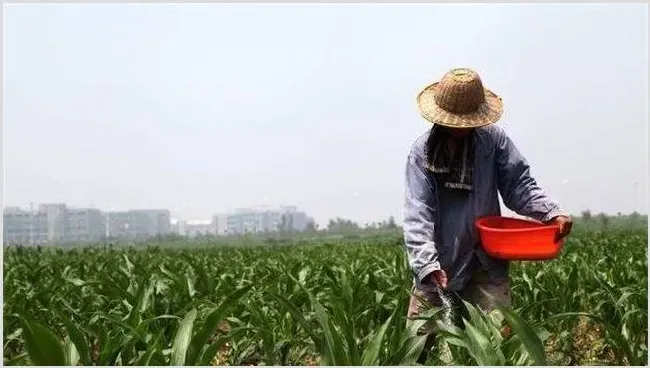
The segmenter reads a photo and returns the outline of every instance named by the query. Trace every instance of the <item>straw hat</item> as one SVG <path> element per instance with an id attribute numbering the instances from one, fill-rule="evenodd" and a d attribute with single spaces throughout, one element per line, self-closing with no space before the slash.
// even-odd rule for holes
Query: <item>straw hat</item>
<path id="1" fill-rule="evenodd" d="M 432 123 L 453 128 L 476 128 L 494 123 L 499 120 L 503 112 L 503 104 L 501 98 L 489 90 L 483 87 L 481 79 L 475 71 L 465 68 L 456 68 L 446 73 L 440 82 L 433 83 L 420 92 L 417 97 L 417 102 L 421 115 Z"/>

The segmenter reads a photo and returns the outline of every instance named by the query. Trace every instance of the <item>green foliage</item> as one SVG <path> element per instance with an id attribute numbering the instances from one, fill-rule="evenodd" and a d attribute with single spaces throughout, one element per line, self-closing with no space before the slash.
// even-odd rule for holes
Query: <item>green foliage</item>
<path id="1" fill-rule="evenodd" d="M 411 281 L 399 234 L 355 238 L 329 238 L 311 242 L 300 239 L 275 245 L 214 247 L 208 240 L 190 244 L 174 243 L 135 248 L 126 246 L 73 248 L 4 248 L 4 364 L 9 365 L 225 365 L 263 364 L 268 365 L 414 365 L 424 346 L 424 338 L 416 333 L 424 321 L 405 319 Z M 463 328 L 440 325 L 439 336 L 450 349 L 453 364 L 472 365 L 617 364 L 647 364 L 647 232 L 579 233 L 571 238 L 557 261 L 512 264 L 514 309 L 504 309 L 487 315 L 469 305 Z M 510 337 L 500 334 L 506 323 L 513 328 Z M 438 363 L 439 350 L 432 351 L 430 363 Z"/>
<path id="2" fill-rule="evenodd" d="M 576 225 L 579 229 L 594 231 L 631 231 L 648 230 L 648 216 L 634 212 L 628 215 L 619 214 L 615 216 L 607 215 L 603 213 L 593 214 L 588 210 L 582 212 L 580 216 L 575 219 Z"/>

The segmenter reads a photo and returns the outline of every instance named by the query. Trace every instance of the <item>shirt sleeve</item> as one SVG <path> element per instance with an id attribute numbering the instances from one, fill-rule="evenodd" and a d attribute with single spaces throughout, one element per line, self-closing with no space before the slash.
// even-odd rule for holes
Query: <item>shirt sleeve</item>
<path id="1" fill-rule="evenodd" d="M 542 222 L 547 222 L 557 216 L 566 214 L 557 203 L 550 199 L 545 192 L 539 186 L 531 174 L 529 164 L 512 141 L 503 130 L 499 129 L 496 140 L 496 155 L 498 179 L 498 186 L 505 205 L 511 210 L 521 215 L 529 217 Z"/>
<path id="2" fill-rule="evenodd" d="M 434 238 L 435 227 L 434 222 L 435 207 L 434 194 L 434 187 L 427 178 L 423 168 L 411 154 L 408 158 L 406 168 L 406 183 L 403 227 L 406 250 L 410 267 L 416 278 L 422 283 L 426 283 L 426 277 L 432 272 L 440 269 L 440 264 L 438 260 L 438 253 Z"/>

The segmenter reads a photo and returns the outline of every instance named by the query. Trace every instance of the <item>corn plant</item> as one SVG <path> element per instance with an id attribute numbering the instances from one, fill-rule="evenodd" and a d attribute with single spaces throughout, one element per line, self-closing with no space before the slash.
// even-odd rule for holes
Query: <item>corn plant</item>
<path id="1" fill-rule="evenodd" d="M 4 249 L 3 351 L 5 365 L 325 365 L 413 365 L 424 346 L 424 337 L 416 333 L 424 321 L 405 319 L 411 279 L 399 234 L 371 238 L 299 240 L 275 246 L 244 245 L 243 240 L 230 247 L 208 242 L 152 243 L 146 246 L 53 248 L 10 247 Z M 449 346 L 454 364 L 647 365 L 647 232 L 577 233 L 569 239 L 560 257 L 549 262 L 515 262 L 511 268 L 513 309 L 501 309 L 487 315 L 467 304 L 468 314 L 459 326 L 439 326 L 439 339 Z M 429 364 L 439 364 L 440 350 L 434 347 Z M 503 337 L 499 332 L 506 322 L 514 333 Z"/>

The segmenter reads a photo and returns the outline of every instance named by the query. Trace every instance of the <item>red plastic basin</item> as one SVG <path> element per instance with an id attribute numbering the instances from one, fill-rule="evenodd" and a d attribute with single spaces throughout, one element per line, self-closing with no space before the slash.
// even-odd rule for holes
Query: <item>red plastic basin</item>
<path id="1" fill-rule="evenodd" d="M 498 216 L 482 217 L 476 221 L 483 249 L 486 253 L 495 258 L 512 261 L 518 260 L 523 261 L 548 260 L 558 257 L 564 241 L 555 242 L 555 237 L 560 227 L 556 225 L 547 225 L 537 222 L 520 219 Z"/>

